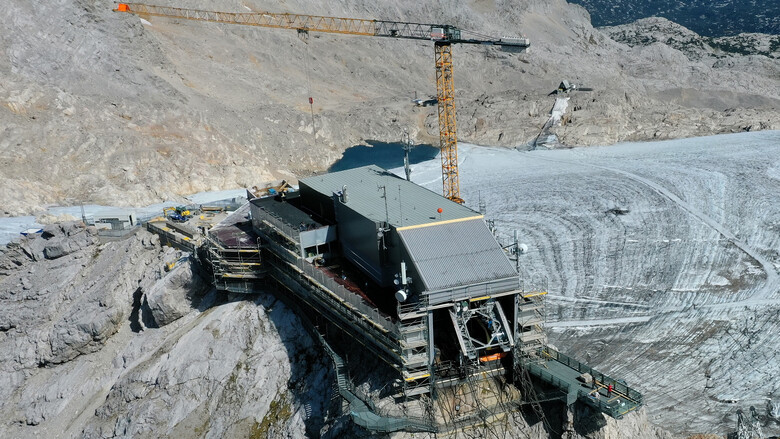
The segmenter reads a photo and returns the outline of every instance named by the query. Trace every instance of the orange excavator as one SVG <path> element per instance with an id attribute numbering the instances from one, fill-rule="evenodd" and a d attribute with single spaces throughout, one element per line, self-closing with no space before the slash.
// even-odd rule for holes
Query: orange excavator
<path id="1" fill-rule="evenodd" d="M 530 46 L 528 38 L 507 37 L 499 38 L 485 38 L 472 33 L 476 37 L 472 38 L 464 36 L 469 32 L 450 25 L 414 23 L 408 22 L 334 17 L 284 13 L 258 12 L 221 12 L 158 6 L 136 3 L 119 3 L 115 11 L 135 14 L 141 16 L 155 16 L 222 23 L 297 30 L 299 33 L 318 32 L 433 41 L 434 43 L 443 187 L 443 196 L 458 203 L 464 202 L 460 196 L 457 146 L 455 96 L 451 45 L 456 44 L 474 44 L 498 46 L 504 51 L 521 52 Z"/>

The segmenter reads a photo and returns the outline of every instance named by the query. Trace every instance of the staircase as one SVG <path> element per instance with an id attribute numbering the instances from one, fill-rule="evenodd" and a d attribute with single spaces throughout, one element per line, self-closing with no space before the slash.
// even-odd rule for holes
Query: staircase
<path id="1" fill-rule="evenodd" d="M 398 312 L 399 318 L 399 330 L 400 334 L 399 341 L 401 350 L 403 391 L 404 397 L 411 397 L 430 393 L 433 380 L 433 373 L 430 358 L 431 352 L 429 328 L 428 300 L 428 296 L 422 296 L 413 304 L 403 305 L 399 304 Z"/>
<path id="2" fill-rule="evenodd" d="M 336 377 L 337 394 L 349 403 L 351 417 L 356 424 L 371 431 L 388 433 L 398 431 L 421 432 L 436 432 L 436 426 L 432 423 L 420 418 L 384 416 L 378 413 L 375 405 L 367 395 L 361 396 L 348 377 L 348 371 L 344 360 L 330 346 L 316 327 L 309 324 L 311 331 L 317 338 L 331 359 L 334 366 Z M 309 323 L 302 318 L 305 324 Z"/>

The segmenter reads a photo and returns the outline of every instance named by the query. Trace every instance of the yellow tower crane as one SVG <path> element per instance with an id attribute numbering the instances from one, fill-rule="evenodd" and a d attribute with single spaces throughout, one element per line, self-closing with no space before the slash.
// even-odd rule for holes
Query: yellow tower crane
<path id="1" fill-rule="evenodd" d="M 498 46 L 508 52 L 521 52 L 529 46 L 529 40 L 525 38 L 507 37 L 495 39 L 473 38 L 463 38 L 461 29 L 451 25 L 428 24 L 366 19 L 361 19 L 282 13 L 258 12 L 238 13 L 209 11 L 150 5 L 135 3 L 120 3 L 115 10 L 143 16 L 156 16 L 221 23 L 257 26 L 275 28 L 292 29 L 302 32 L 317 32 L 398 38 L 418 40 L 429 40 L 434 42 L 442 170 L 443 188 L 443 196 L 458 203 L 463 203 L 460 193 L 459 184 L 454 83 L 451 45 L 456 43 L 465 44 L 477 44 Z"/>

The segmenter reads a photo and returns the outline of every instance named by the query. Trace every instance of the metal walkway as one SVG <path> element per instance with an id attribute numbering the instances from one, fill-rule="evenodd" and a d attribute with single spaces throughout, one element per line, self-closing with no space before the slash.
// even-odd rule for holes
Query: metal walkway
<path id="1" fill-rule="evenodd" d="M 539 353 L 539 359 L 528 362 L 525 366 L 531 375 L 566 392 L 566 401 L 568 406 L 578 400 L 616 419 L 620 419 L 626 414 L 637 409 L 643 405 L 643 397 L 641 393 L 627 386 L 625 382 L 616 380 L 588 366 L 549 347 L 543 347 Z M 586 373 L 592 376 L 592 384 L 585 384 L 580 377 Z"/>

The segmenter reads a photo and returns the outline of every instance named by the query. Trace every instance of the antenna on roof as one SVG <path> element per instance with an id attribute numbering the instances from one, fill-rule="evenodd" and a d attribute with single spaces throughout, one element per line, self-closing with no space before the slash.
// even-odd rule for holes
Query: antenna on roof
<path id="1" fill-rule="evenodd" d="M 380 197 L 384 199 L 385 210 L 386 216 L 386 224 L 389 225 L 389 213 L 387 201 L 387 193 L 385 184 L 380 186 L 378 186 L 378 190 L 381 190 L 384 194 Z"/>

